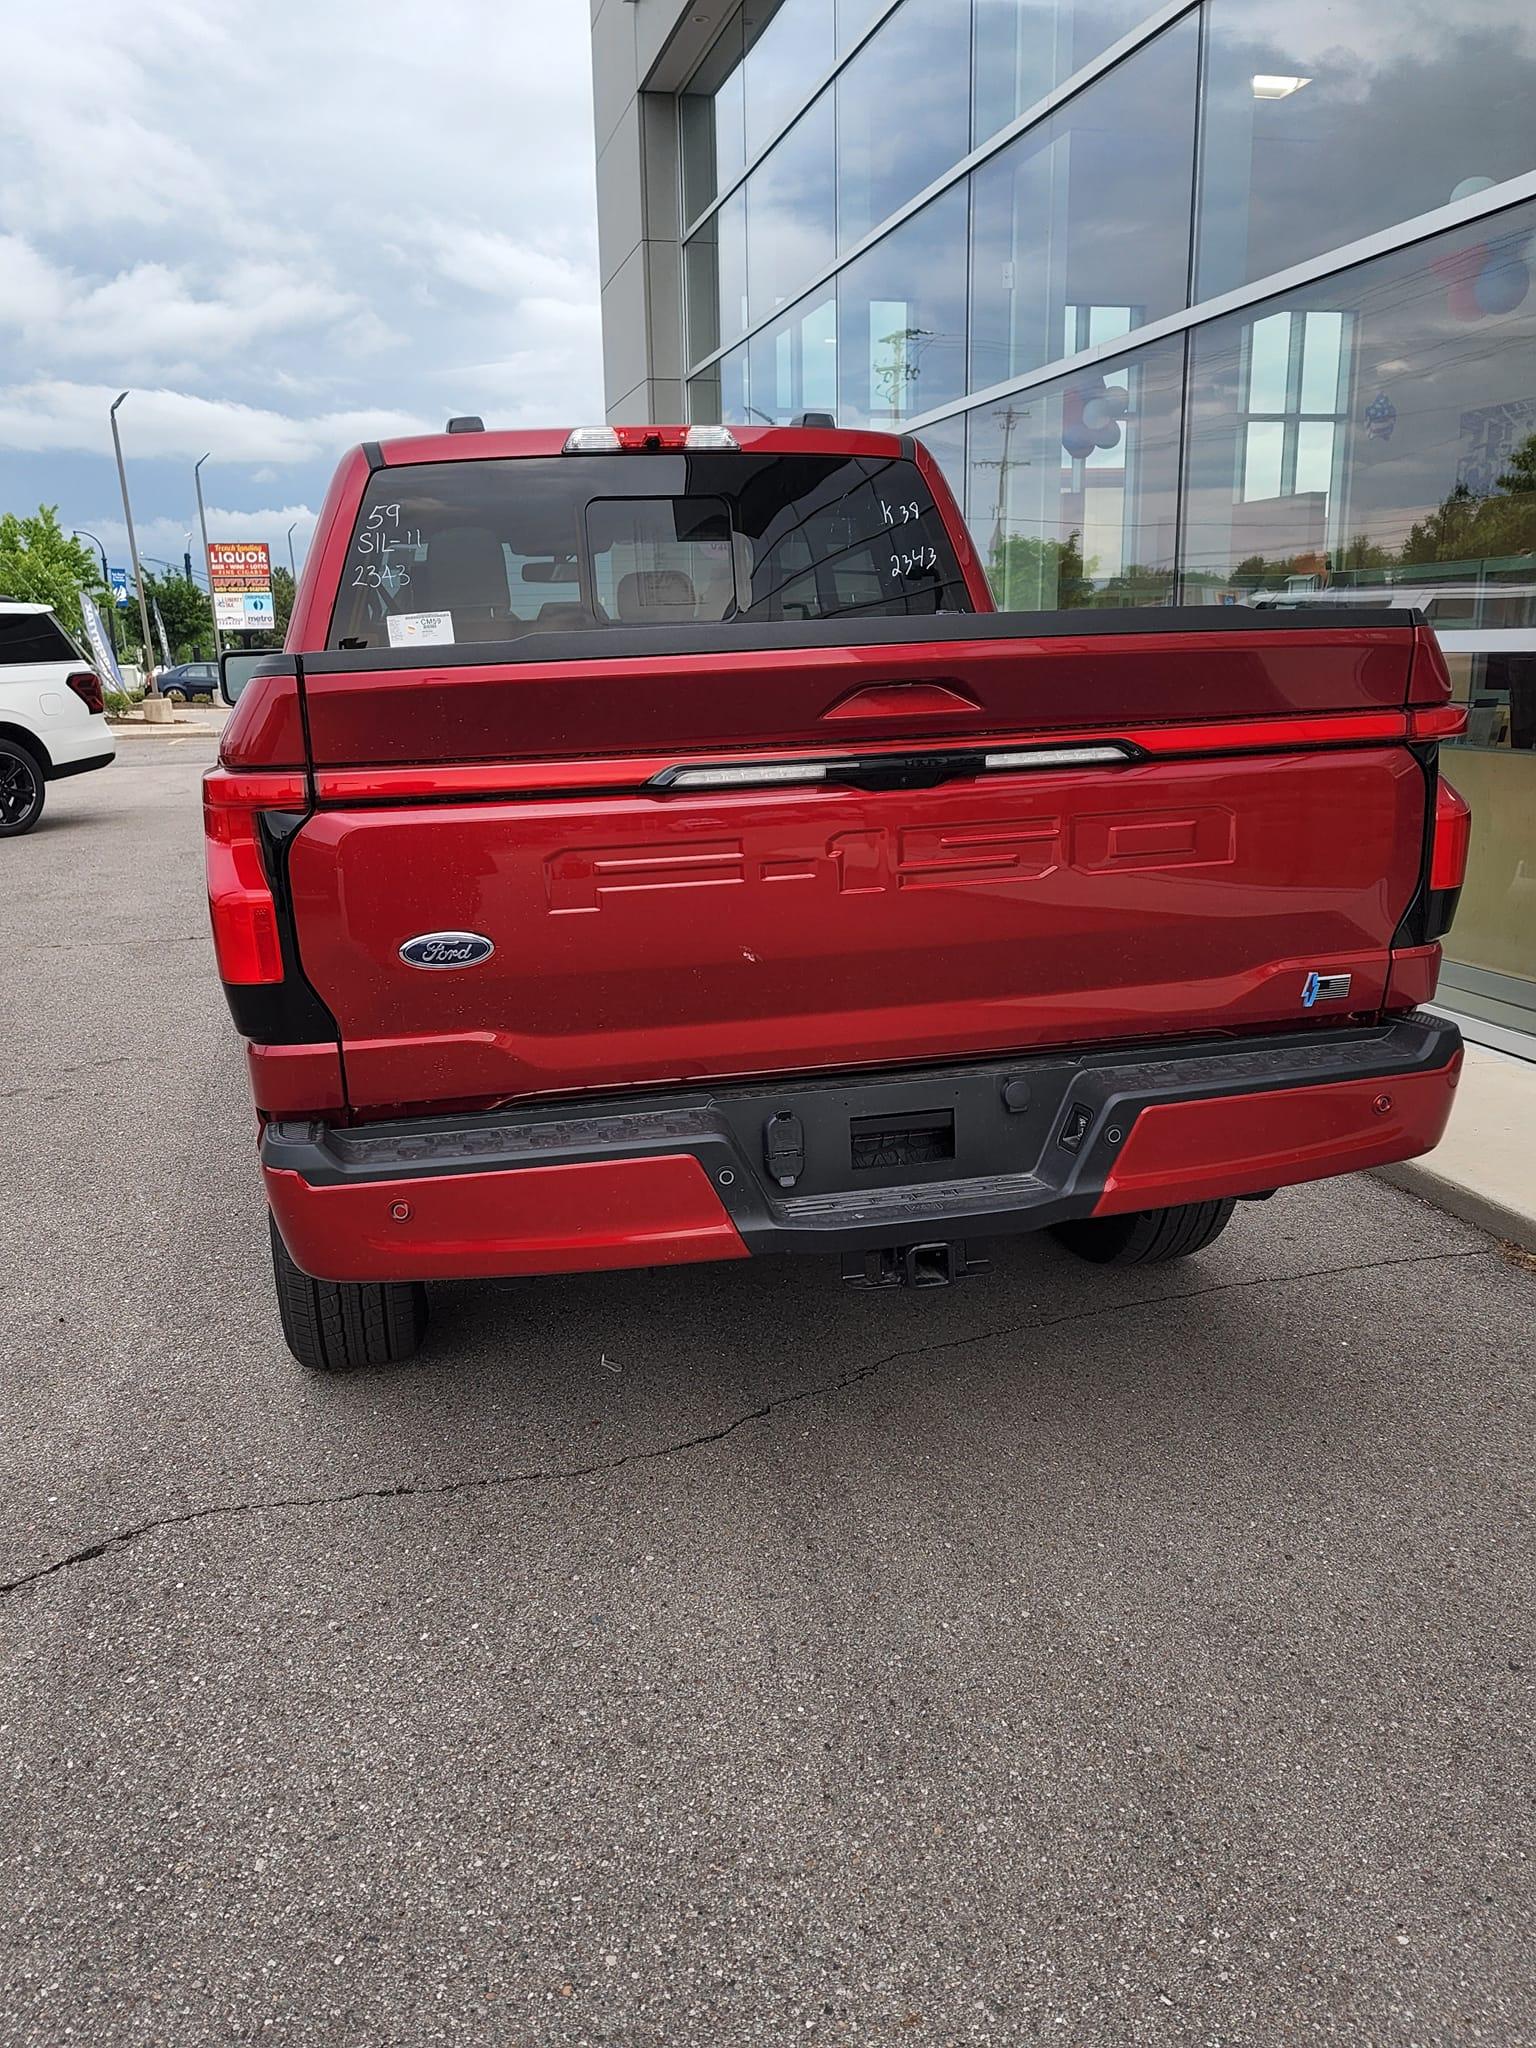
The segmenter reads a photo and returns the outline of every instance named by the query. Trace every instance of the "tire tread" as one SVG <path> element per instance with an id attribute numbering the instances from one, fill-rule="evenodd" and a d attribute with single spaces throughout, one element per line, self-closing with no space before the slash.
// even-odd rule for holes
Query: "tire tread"
<path id="1" fill-rule="evenodd" d="M 1054 1234 L 1072 1252 L 1095 1263 L 1123 1265 L 1162 1264 L 1194 1255 L 1208 1246 L 1224 1230 L 1235 1209 L 1235 1199 L 1227 1198 L 1101 1218 L 1085 1218 L 1055 1226 Z"/>
<path id="2" fill-rule="evenodd" d="M 269 1213 L 274 1279 L 283 1334 L 294 1359 L 312 1371 L 337 1372 L 395 1363 L 410 1357 L 419 1347 L 427 1321 L 426 1291 L 420 1283 L 372 1283 L 323 1281 L 304 1273 L 293 1261 Z"/>

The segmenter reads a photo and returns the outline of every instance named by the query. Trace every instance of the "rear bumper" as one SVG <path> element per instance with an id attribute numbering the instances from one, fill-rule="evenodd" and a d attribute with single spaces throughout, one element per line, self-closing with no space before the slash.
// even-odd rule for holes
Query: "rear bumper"
<path id="1" fill-rule="evenodd" d="M 97 714 L 64 724 L 54 724 L 38 735 L 48 750 L 51 764 L 49 779 L 55 780 L 107 766 L 115 759 L 117 750 L 115 733 L 102 715 Z"/>
<path id="2" fill-rule="evenodd" d="M 348 1128 L 277 1120 L 263 1130 L 262 1161 L 270 1203 L 289 1251 L 304 1271 L 335 1280 L 497 1277 L 704 1261 L 785 1252 L 848 1252 L 1027 1231 L 1076 1218 L 1267 1190 L 1412 1157 L 1434 1148 L 1448 1119 L 1461 1060 L 1461 1035 L 1445 1019 L 1414 1013 L 1381 1025 L 1077 1056 L 1058 1054 L 855 1077 L 813 1077 Z M 774 1169 L 768 1166 L 767 1127 L 775 1118 Z"/>

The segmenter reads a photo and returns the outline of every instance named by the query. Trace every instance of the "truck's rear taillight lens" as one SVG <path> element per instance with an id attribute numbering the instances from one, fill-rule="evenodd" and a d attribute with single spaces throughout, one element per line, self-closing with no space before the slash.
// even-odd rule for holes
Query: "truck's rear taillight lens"
<path id="1" fill-rule="evenodd" d="M 1472 816 L 1469 803 L 1442 777 L 1437 784 L 1434 824 L 1431 853 L 1429 887 L 1434 892 L 1459 890 L 1464 881 L 1469 851 Z"/>
<path id="2" fill-rule="evenodd" d="M 101 715 L 105 708 L 101 680 L 95 672 L 85 671 L 73 673 L 66 677 L 66 685 L 82 702 L 92 715 Z"/>
<path id="3" fill-rule="evenodd" d="M 204 779 L 205 849 L 208 891 L 215 949 L 221 976 L 226 983 L 244 985 L 282 982 L 284 973 L 277 908 L 264 862 L 258 820 L 263 811 L 307 808 L 306 778 L 294 773 L 237 773 L 215 767 Z"/>
<path id="4" fill-rule="evenodd" d="M 1408 733 L 1410 740 L 1421 741 L 1438 740 L 1465 734 L 1468 724 L 1468 705 L 1461 703 L 1448 703 L 1426 708 L 1413 708 L 1408 711 Z"/>

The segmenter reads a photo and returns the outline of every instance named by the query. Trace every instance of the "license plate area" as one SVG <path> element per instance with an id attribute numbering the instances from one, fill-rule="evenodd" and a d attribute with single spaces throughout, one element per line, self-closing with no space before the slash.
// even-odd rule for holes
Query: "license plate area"
<path id="1" fill-rule="evenodd" d="M 952 1108 L 914 1113 L 854 1116 L 849 1124 L 850 1166 L 856 1174 L 937 1164 L 955 1159 L 955 1120 Z"/>

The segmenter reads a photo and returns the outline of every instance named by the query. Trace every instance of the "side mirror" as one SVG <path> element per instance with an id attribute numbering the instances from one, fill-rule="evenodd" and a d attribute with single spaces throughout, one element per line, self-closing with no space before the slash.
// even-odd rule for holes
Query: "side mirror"
<path id="1" fill-rule="evenodd" d="M 226 651 L 221 654 L 219 664 L 219 689 L 223 701 L 231 707 L 235 704 L 260 663 L 271 659 L 271 650 L 255 651 Z"/>

